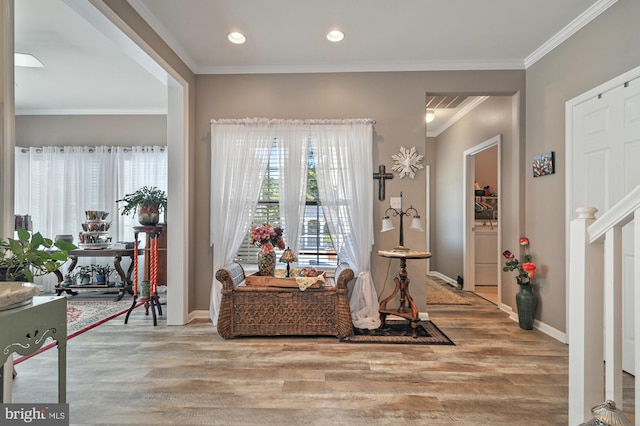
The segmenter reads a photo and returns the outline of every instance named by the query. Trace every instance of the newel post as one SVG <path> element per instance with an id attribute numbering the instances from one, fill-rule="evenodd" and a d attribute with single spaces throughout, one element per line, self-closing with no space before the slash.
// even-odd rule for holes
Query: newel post
<path id="1" fill-rule="evenodd" d="M 595 208 L 586 207 L 577 209 L 578 217 L 570 222 L 569 243 L 569 311 L 567 329 L 569 336 L 569 425 L 581 424 L 591 418 L 590 410 L 593 406 L 602 403 L 604 395 L 603 353 L 604 348 L 603 325 L 604 312 L 603 303 L 603 243 L 590 244 L 587 229 L 595 220 Z"/>

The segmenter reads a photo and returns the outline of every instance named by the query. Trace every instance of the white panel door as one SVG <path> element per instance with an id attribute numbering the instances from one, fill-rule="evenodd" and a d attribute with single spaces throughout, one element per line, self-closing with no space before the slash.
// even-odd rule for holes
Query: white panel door
<path id="1" fill-rule="evenodd" d="M 623 86 L 619 86 L 575 107 L 573 111 L 573 147 L 572 172 L 573 212 L 577 207 L 592 206 L 598 209 L 597 218 L 640 184 L 640 80 L 636 79 Z M 630 223 L 623 230 L 623 370 L 635 375 L 634 357 L 633 292 L 633 243 L 630 237 L 633 229 Z"/>

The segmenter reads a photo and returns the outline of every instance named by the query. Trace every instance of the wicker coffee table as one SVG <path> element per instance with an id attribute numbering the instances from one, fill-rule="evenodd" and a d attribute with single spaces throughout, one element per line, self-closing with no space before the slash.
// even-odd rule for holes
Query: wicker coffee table
<path id="1" fill-rule="evenodd" d="M 224 338 L 232 338 L 238 336 L 320 335 L 329 335 L 342 338 L 352 334 L 352 323 L 349 305 L 347 283 L 355 277 L 351 269 L 344 269 L 336 279 L 328 279 L 328 285 L 302 291 L 297 288 L 244 285 L 245 277 L 243 268 L 238 263 L 219 269 L 215 278 L 223 284 L 221 304 L 217 327 L 219 335 Z"/>

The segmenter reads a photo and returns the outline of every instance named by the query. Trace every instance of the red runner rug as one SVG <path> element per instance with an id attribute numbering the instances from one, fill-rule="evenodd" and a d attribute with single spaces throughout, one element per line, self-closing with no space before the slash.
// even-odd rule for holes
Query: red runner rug
<path id="1" fill-rule="evenodd" d="M 102 324 L 127 312 L 132 303 L 132 299 L 125 299 L 120 301 L 93 299 L 67 299 L 67 341 Z M 26 360 L 44 351 L 56 346 L 56 342 L 51 342 L 32 354 L 20 357 L 14 360 L 14 365 Z M 136 306 L 139 306 L 145 302 L 139 302 Z"/>

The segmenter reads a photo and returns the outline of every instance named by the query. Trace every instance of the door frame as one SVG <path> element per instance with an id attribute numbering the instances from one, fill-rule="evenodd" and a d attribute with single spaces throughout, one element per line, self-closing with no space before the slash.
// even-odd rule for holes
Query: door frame
<path id="1" fill-rule="evenodd" d="M 628 82 L 640 78 L 640 66 L 639 66 L 609 80 L 571 99 L 565 103 L 565 168 L 566 170 L 565 179 L 565 262 L 569 266 L 570 246 L 570 240 L 569 229 L 571 221 L 576 217 L 576 213 L 573 209 L 574 201 L 573 171 L 574 153 L 574 135 L 573 131 L 574 119 L 574 109 L 579 105 Z M 570 286 L 566 284 L 565 291 L 566 299 L 565 310 L 566 314 L 565 319 L 566 327 L 565 338 L 568 343 L 569 339 L 571 319 L 569 307 L 570 301 Z M 565 271 L 566 282 L 569 283 L 570 268 L 567 267 Z M 624 315 L 634 315 L 624 311 L 620 304 L 620 309 Z M 640 367 L 637 365 L 633 365 L 634 374 Z M 612 306 L 605 306 L 606 309 L 619 309 Z M 605 212 L 597 212 L 601 215 Z M 607 301 L 608 304 L 613 301 Z M 636 346 L 639 342 L 635 342 Z"/>
<path id="2" fill-rule="evenodd" d="M 473 227 L 475 223 L 475 210 L 474 197 L 469 194 L 474 194 L 475 186 L 475 156 L 481 152 L 491 148 L 497 145 L 497 169 L 498 179 L 497 204 L 498 208 L 497 229 L 497 239 L 501 242 L 501 228 L 502 213 L 501 202 L 502 180 L 502 135 L 499 134 L 463 152 L 463 182 L 462 186 L 463 190 L 462 198 L 463 213 L 462 217 L 463 221 L 463 272 L 464 282 L 463 289 L 469 291 L 475 292 L 475 236 L 473 231 Z M 498 301 L 502 301 L 501 294 L 501 275 L 498 267 L 497 279 Z M 497 265 L 501 264 L 500 255 L 499 243 L 496 258 Z"/>
<path id="3" fill-rule="evenodd" d="M 167 325 L 186 325 L 190 319 L 188 303 L 189 299 L 190 229 L 189 225 L 190 209 L 189 199 L 190 191 L 190 165 L 188 160 L 190 147 L 189 130 L 188 126 L 191 114 L 189 99 L 189 84 L 161 55 L 154 50 L 102 0 L 87 2 L 83 0 L 62 0 L 97 30 L 106 35 L 124 54 L 129 56 L 153 76 L 165 84 L 168 98 L 167 127 L 168 186 L 167 190 L 168 200 L 167 216 L 172 218 L 167 230 L 167 256 L 170 261 L 167 265 L 167 282 L 172 284 L 167 286 Z"/>
<path id="4" fill-rule="evenodd" d="M 430 253 L 431 221 L 431 175 L 430 165 L 428 163 L 425 167 L 425 180 L 426 186 L 425 209 L 425 215 L 424 213 L 425 220 L 424 224 L 425 230 L 425 250 Z M 431 267 L 430 258 L 426 258 L 426 277 L 431 273 Z"/>

